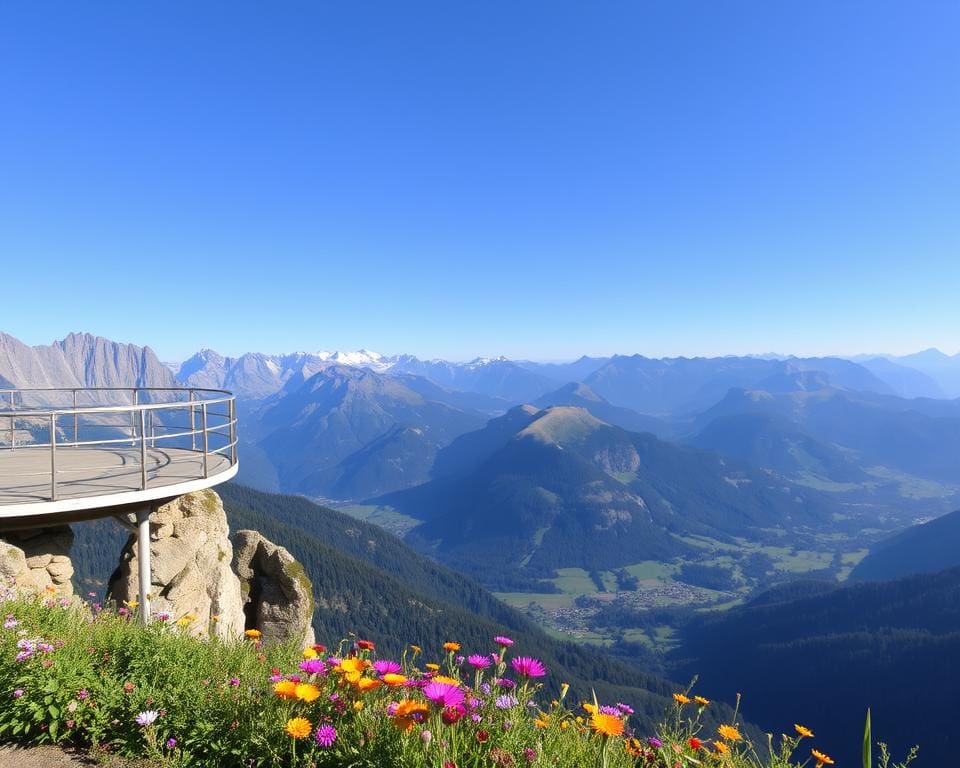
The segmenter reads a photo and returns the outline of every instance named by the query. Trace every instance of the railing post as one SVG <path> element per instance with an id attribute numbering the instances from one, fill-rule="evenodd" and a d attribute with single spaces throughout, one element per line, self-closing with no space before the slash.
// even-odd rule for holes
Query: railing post
<path id="1" fill-rule="evenodd" d="M 77 389 L 72 389 L 73 401 L 73 437 L 74 447 L 77 447 L 78 441 L 78 394 Z"/>
<path id="2" fill-rule="evenodd" d="M 189 397 L 190 405 L 189 409 L 190 413 L 191 447 L 191 450 L 196 451 L 196 437 L 195 414 L 195 408 L 194 404 L 195 396 L 194 390 L 190 388 Z"/>
<path id="3" fill-rule="evenodd" d="M 206 402 L 201 402 L 201 409 L 202 442 L 203 452 L 202 462 L 203 468 L 203 476 L 206 480 L 208 476 L 208 443 L 207 420 L 207 406 Z"/>
<path id="4" fill-rule="evenodd" d="M 231 446 L 231 467 L 237 462 L 237 435 L 236 422 L 235 401 L 232 397 L 229 401 L 230 430 L 229 430 Z"/>
<path id="5" fill-rule="evenodd" d="M 138 402 L 138 391 L 134 388 L 132 391 L 132 400 L 131 421 L 131 446 L 135 446 L 136 442 L 136 418 Z"/>
<path id="6" fill-rule="evenodd" d="M 51 501 L 57 501 L 56 466 L 56 414 L 51 413 L 49 417 L 50 441 L 51 482 Z"/>
<path id="7" fill-rule="evenodd" d="M 16 434 L 15 427 L 16 423 L 15 418 L 12 414 L 10 420 L 10 430 L 11 450 L 15 450 L 16 440 Z M 15 411 L 15 391 L 10 391 L 10 404 L 11 412 Z"/>
<path id="8" fill-rule="evenodd" d="M 152 583 L 150 556 L 150 517 L 151 507 L 147 505 L 137 510 L 136 514 L 137 526 L 137 546 L 139 593 L 139 604 L 141 623 L 147 624 L 150 616 L 150 594 Z"/>
<path id="9" fill-rule="evenodd" d="M 146 491 L 147 485 L 147 477 L 146 460 L 147 460 L 146 447 L 145 411 L 139 409 L 140 431 L 140 448 L 141 470 L 141 489 Z"/>

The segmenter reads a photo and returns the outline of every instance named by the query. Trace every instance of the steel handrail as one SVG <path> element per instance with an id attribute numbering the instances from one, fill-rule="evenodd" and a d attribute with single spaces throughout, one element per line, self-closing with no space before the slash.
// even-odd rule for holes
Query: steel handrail
<path id="1" fill-rule="evenodd" d="M 9 397 L 9 410 L 0 410 L 0 419 L 7 419 L 8 427 L 0 429 L 0 436 L 8 430 L 10 443 L 0 443 L 0 453 L 44 449 L 50 452 L 50 472 L 20 472 L 17 476 L 35 476 L 48 474 L 50 478 L 50 501 L 57 501 L 57 473 L 71 474 L 105 467 L 97 466 L 77 469 L 58 466 L 57 450 L 127 445 L 139 454 L 139 461 L 126 466 L 126 472 L 138 467 L 141 476 L 140 489 L 147 490 L 150 486 L 149 469 L 189 460 L 169 457 L 166 463 L 151 455 L 158 441 L 190 438 L 190 448 L 176 448 L 200 457 L 203 479 L 210 477 L 210 456 L 225 456 L 229 468 L 236 466 L 238 441 L 235 397 L 227 390 L 191 387 L 39 387 L 0 389 L 0 401 Z M 30 393 L 64 393 L 72 396 L 74 406 L 22 405 L 23 395 Z M 130 397 L 131 402 L 114 405 L 85 405 L 79 403 L 79 394 L 86 393 L 121 393 Z M 39 421 L 48 431 L 48 440 L 44 442 L 31 440 L 17 444 L 17 425 Z M 174 424 L 156 424 L 156 411 L 180 412 L 189 411 L 190 429 Z M 80 426 L 86 429 L 107 428 L 130 432 L 126 436 L 79 440 Z M 123 413 L 123 424 L 82 424 L 81 417 Z M 166 393 L 180 393 L 186 398 L 156 403 L 139 403 L 141 394 Z M 72 424 L 59 424 L 66 436 L 72 432 L 73 439 L 57 439 L 58 419 L 72 416 Z M 225 413 L 210 408 L 224 403 L 228 406 Z M 216 443 L 227 442 L 217 448 L 211 445 L 211 436 L 219 438 Z M 22 403 L 18 409 L 16 403 L 18 396 Z"/>

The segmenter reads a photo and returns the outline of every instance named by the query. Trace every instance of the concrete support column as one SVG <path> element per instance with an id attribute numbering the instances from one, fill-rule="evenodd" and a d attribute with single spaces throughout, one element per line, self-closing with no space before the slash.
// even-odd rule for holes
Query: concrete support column
<path id="1" fill-rule="evenodd" d="M 150 559 L 150 519 L 151 507 L 147 505 L 136 511 L 137 531 L 137 550 L 139 585 L 139 603 L 141 622 L 147 625 L 150 615 L 151 566 Z"/>

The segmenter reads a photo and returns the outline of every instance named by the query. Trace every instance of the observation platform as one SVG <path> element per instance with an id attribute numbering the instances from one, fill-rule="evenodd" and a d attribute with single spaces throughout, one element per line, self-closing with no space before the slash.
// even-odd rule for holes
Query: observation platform
<path id="1" fill-rule="evenodd" d="M 194 388 L 44 388 L 0 389 L 0 532 L 65 524 L 84 520 L 135 514 L 137 521 L 141 600 L 146 609 L 150 587 L 149 516 L 154 508 L 176 497 L 222 483 L 234 477 L 238 471 L 236 406 L 232 393 L 222 390 Z"/>

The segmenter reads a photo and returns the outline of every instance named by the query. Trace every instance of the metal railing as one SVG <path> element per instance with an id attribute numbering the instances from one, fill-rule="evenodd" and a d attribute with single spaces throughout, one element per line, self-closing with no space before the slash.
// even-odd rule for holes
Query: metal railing
<path id="1" fill-rule="evenodd" d="M 0 389 L 0 488 L 4 486 L 3 456 L 26 451 L 48 451 L 50 469 L 25 471 L 19 467 L 15 477 L 49 476 L 49 501 L 58 500 L 58 484 L 71 474 L 115 471 L 117 464 L 99 465 L 81 462 L 81 466 L 66 466 L 60 457 L 63 450 L 105 449 L 139 463 L 139 490 L 147 490 L 156 479 L 159 466 L 177 462 L 199 463 L 197 477 L 207 478 L 235 465 L 237 461 L 237 425 L 235 399 L 231 392 L 217 389 L 145 387 L 124 388 L 102 387 L 74 388 L 34 388 Z M 218 460 L 216 469 L 212 466 L 214 457 L 225 457 L 226 467 Z"/>

